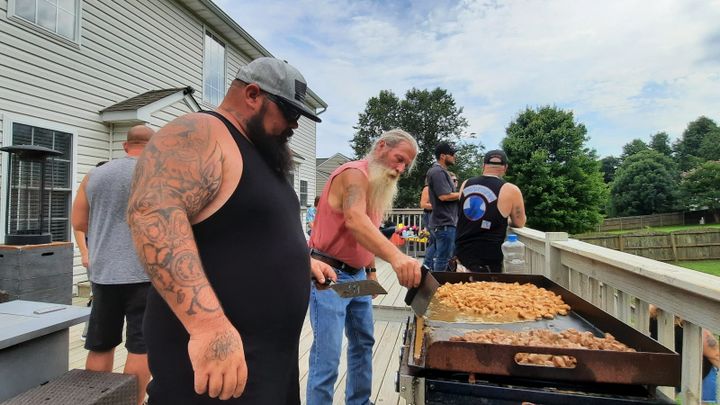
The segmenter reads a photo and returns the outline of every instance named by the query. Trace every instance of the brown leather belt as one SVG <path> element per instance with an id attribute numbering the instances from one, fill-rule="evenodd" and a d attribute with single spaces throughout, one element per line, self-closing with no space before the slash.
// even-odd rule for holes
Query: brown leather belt
<path id="1" fill-rule="evenodd" d="M 314 249 L 311 249 L 310 256 L 315 259 L 323 262 L 329 265 L 334 268 L 349 274 L 354 275 L 365 268 L 357 268 L 350 266 L 343 262 L 327 255 Z"/>

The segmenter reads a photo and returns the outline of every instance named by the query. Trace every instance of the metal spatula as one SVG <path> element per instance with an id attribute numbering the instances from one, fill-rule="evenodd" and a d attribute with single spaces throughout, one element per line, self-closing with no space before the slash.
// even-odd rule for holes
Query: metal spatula
<path id="1" fill-rule="evenodd" d="M 422 277 L 419 286 L 409 289 L 405 298 L 405 304 L 410 305 L 414 313 L 421 317 L 425 314 L 429 306 L 431 300 L 440 284 L 433 276 L 431 271 L 426 267 L 422 265 L 421 270 Z"/>
<path id="2" fill-rule="evenodd" d="M 378 294 L 387 294 L 387 291 L 375 280 L 365 280 L 337 283 L 333 283 L 330 279 L 326 279 L 325 285 L 337 293 L 341 298 L 348 298 Z"/>

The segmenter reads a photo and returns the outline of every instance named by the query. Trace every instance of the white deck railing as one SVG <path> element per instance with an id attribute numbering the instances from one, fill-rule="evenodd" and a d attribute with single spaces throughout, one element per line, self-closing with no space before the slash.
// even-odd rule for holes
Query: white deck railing
<path id="1" fill-rule="evenodd" d="M 716 333 L 720 332 L 720 277 L 597 246 L 569 238 L 567 233 L 550 232 L 546 233 L 527 228 L 514 229 L 526 247 L 526 259 L 529 273 L 543 275 L 644 333 L 649 335 L 649 304 L 658 307 L 658 341 L 674 351 L 674 316 L 684 319 L 683 333 L 681 397 L 684 404 L 699 404 L 701 396 L 702 372 L 702 327 Z M 396 223 L 418 224 L 422 211 L 418 209 L 392 210 L 389 218 Z M 672 397 L 674 393 L 673 388 L 663 388 L 664 392 Z"/>
<path id="2" fill-rule="evenodd" d="M 720 278 L 680 267 L 570 239 L 566 233 L 544 233 L 528 228 L 514 229 L 526 247 L 526 257 L 530 273 L 544 275 L 645 334 L 649 334 L 649 304 L 655 305 L 658 309 L 658 341 L 674 351 L 674 315 L 684 320 L 683 332 L 681 397 L 684 404 L 699 404 L 701 396 L 702 340 L 702 327 L 714 332 L 720 331 Z M 672 389 L 665 388 L 665 393 L 673 395 Z"/>

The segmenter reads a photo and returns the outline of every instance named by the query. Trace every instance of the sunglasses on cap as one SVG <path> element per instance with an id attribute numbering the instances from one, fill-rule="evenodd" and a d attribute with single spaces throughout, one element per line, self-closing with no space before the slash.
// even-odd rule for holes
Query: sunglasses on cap
<path id="1" fill-rule="evenodd" d="M 302 113 L 295 107 L 281 98 L 269 93 L 264 92 L 267 98 L 277 105 L 280 110 L 285 118 L 289 122 L 293 122 L 298 121 Z"/>

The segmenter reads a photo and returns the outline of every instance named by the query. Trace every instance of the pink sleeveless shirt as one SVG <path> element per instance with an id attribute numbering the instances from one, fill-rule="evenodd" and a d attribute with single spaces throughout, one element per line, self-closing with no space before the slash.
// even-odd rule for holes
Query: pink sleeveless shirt
<path id="1" fill-rule="evenodd" d="M 331 185 L 335 177 L 347 169 L 359 169 L 367 178 L 368 174 L 368 160 L 359 160 L 344 164 L 333 172 L 325 185 L 317 208 L 317 212 L 310 239 L 309 246 L 318 250 L 353 267 L 359 268 L 369 265 L 374 257 L 372 253 L 358 243 L 355 238 L 345 225 L 344 214 L 340 211 L 335 211 L 330 205 L 328 199 Z M 375 227 L 379 227 L 381 220 L 380 215 L 371 215 L 367 213 Z"/>

